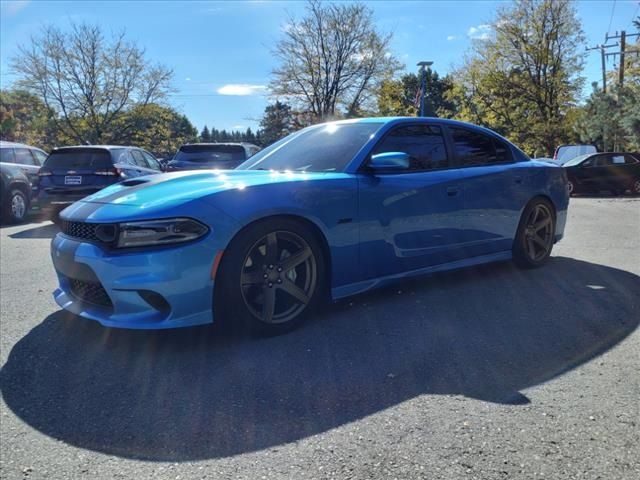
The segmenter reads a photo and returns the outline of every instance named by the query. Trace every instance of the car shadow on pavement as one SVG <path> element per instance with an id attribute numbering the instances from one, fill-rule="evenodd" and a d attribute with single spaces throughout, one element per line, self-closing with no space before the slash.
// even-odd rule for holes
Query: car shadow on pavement
<path id="1" fill-rule="evenodd" d="M 620 342 L 637 327 L 640 277 L 628 272 L 564 257 L 554 257 L 546 267 L 523 272 L 506 263 L 428 277 L 340 302 L 289 335 L 273 338 L 255 339 L 219 334 L 207 327 L 157 332 L 108 329 L 60 311 L 49 316 L 14 346 L 0 374 L 0 385 L 6 405 L 25 422 L 42 433 L 75 446 L 124 457 L 160 461 L 183 461 L 224 457 L 292 442 L 355 421 L 421 395 L 462 395 L 490 402 L 515 404 L 529 401 L 520 391 L 551 379 L 590 360 Z M 438 402 L 425 404 L 427 419 L 438 415 Z"/>
<path id="2" fill-rule="evenodd" d="M 60 231 L 59 227 L 55 224 L 51 223 L 47 223 L 47 224 L 23 230 L 10 234 L 9 237 L 13 239 L 44 239 L 48 238 L 51 239 Z"/>

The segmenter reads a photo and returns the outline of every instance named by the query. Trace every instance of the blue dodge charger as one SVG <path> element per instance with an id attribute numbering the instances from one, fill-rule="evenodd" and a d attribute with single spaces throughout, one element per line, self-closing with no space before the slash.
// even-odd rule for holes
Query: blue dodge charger
<path id="1" fill-rule="evenodd" d="M 524 268 L 539 267 L 548 259 L 554 244 L 563 237 L 569 199 L 566 175 L 561 167 L 530 160 L 523 152 L 493 131 L 461 122 L 432 118 L 372 118 L 320 124 L 297 132 L 264 149 L 234 170 L 181 172 L 129 179 L 99 191 L 62 211 L 62 229 L 52 242 L 51 253 L 60 284 L 53 297 L 62 308 L 110 327 L 158 329 L 205 324 L 225 318 L 264 334 L 282 333 L 296 325 L 322 301 L 356 294 L 400 279 L 428 273 L 511 259 Z"/>

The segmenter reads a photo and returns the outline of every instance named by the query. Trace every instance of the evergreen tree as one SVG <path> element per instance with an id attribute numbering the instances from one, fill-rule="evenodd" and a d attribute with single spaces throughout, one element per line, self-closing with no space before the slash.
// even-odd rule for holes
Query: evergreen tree
<path id="1" fill-rule="evenodd" d="M 211 135 L 209 130 L 207 126 L 205 125 L 202 130 L 200 134 L 200 142 L 205 143 L 211 142 Z"/>

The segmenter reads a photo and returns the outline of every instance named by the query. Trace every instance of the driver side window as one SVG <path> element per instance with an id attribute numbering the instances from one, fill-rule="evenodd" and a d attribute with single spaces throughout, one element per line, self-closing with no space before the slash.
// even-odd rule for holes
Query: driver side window
<path id="1" fill-rule="evenodd" d="M 372 155 L 390 152 L 402 152 L 408 154 L 410 158 L 409 171 L 425 171 L 449 167 L 445 143 L 440 126 L 422 125 L 409 125 L 395 128 L 385 136 L 379 144 L 374 148 Z"/>

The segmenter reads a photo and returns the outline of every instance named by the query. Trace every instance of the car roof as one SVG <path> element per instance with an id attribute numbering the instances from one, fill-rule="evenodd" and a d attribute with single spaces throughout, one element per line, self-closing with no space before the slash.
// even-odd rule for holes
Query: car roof
<path id="1" fill-rule="evenodd" d="M 258 146 L 248 142 L 197 142 L 195 143 L 187 143 L 180 146 L 199 146 L 197 145 L 206 146 L 217 146 L 221 145 L 226 146 Z"/>
<path id="2" fill-rule="evenodd" d="M 53 150 L 57 151 L 67 149 L 104 149 L 108 150 L 126 148 L 131 148 L 142 149 L 141 147 L 122 145 L 76 145 L 74 146 L 70 146 L 58 147 Z"/>
<path id="3" fill-rule="evenodd" d="M 17 147 L 28 148 L 34 149 L 41 150 L 40 148 L 31 146 L 26 144 L 8 141 L 0 140 L 0 148 L 13 148 Z"/>

